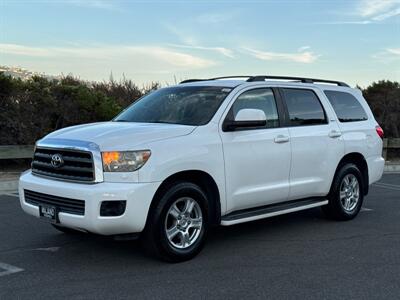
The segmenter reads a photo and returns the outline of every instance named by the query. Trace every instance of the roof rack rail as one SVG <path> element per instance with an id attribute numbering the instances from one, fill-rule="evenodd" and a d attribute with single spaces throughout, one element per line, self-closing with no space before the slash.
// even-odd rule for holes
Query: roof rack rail
<path id="1" fill-rule="evenodd" d="M 179 83 L 180 84 L 195 82 L 201 81 L 205 81 L 208 79 L 186 79 L 188 80 L 184 80 Z"/>
<path id="2" fill-rule="evenodd" d="M 240 75 L 238 76 L 229 76 L 217 77 L 209 79 L 210 80 L 218 80 L 223 79 L 238 78 L 249 78 L 254 76 L 244 75 Z"/>
<path id="3" fill-rule="evenodd" d="M 202 81 L 208 81 L 224 79 L 237 78 L 250 78 L 254 76 L 248 75 L 250 76 L 240 75 L 238 76 L 227 76 L 217 77 L 206 79 L 189 79 L 181 81 L 180 84 L 187 83 Z"/>
<path id="4" fill-rule="evenodd" d="M 249 78 L 245 81 L 248 82 L 264 81 L 270 79 L 276 80 L 274 79 L 289 80 L 296 81 L 304 83 L 324 83 L 335 84 L 339 86 L 345 87 L 349 87 L 349 85 L 343 82 L 339 81 L 329 80 L 310 78 L 299 77 L 285 76 L 272 76 L 264 75 L 248 76 L 241 75 L 237 76 L 228 76 L 218 77 L 207 79 L 188 79 L 180 82 L 180 84 L 187 83 L 202 81 L 208 81 L 224 79 L 235 78 Z"/>
<path id="5" fill-rule="evenodd" d="M 274 79 L 291 80 L 298 81 L 304 83 L 324 83 L 335 84 L 339 86 L 348 87 L 349 87 L 349 85 L 345 83 L 340 81 L 329 80 L 310 78 L 297 77 L 285 76 L 272 76 L 256 75 L 258 76 L 253 76 L 248 79 L 247 82 L 262 81 L 264 81 L 270 79 Z"/>

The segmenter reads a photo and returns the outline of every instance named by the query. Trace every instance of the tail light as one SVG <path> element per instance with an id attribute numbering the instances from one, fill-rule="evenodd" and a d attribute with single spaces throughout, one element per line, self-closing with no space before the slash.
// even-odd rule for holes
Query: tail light
<path id="1" fill-rule="evenodd" d="M 384 132 L 383 130 L 380 126 L 376 126 L 376 131 L 378 135 L 382 140 L 384 136 Z"/>

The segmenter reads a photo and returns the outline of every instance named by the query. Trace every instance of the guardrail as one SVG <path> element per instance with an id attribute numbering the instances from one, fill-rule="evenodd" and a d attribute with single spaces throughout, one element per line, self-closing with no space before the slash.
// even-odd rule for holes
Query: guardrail
<path id="1" fill-rule="evenodd" d="M 30 158 L 33 156 L 33 152 L 34 146 L 32 145 L 7 145 L 5 146 L 0 146 L 0 159 L 17 159 Z M 387 154 L 388 149 L 400 149 L 400 138 L 395 138 L 391 139 L 383 139 L 383 156 L 386 160 Z"/>
<path id="2" fill-rule="evenodd" d="M 383 156 L 385 159 L 386 161 L 387 157 L 387 153 L 388 149 L 400 149 L 400 138 L 393 138 L 391 139 L 384 139 L 383 142 Z"/>
<path id="3" fill-rule="evenodd" d="M 34 146 L 32 145 L 6 145 L 4 146 L 0 146 L 0 159 L 15 159 L 32 158 Z"/>

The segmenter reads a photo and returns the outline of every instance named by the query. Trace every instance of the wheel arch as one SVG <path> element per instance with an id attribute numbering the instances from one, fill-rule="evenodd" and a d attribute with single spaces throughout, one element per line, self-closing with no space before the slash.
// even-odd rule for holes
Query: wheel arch
<path id="1" fill-rule="evenodd" d="M 346 154 L 339 162 L 335 172 L 334 179 L 336 175 L 342 166 L 347 163 L 352 163 L 356 165 L 359 169 L 362 175 L 363 179 L 363 191 L 364 195 L 367 195 L 369 190 L 369 180 L 368 165 L 365 158 L 361 153 L 357 152 L 353 152 Z"/>
<path id="2" fill-rule="evenodd" d="M 164 180 L 158 188 L 153 198 L 150 206 L 149 213 L 153 210 L 162 196 L 171 186 L 177 182 L 181 181 L 190 182 L 196 184 L 207 194 L 207 198 L 209 202 L 210 206 L 210 213 L 211 225 L 216 225 L 220 224 L 221 216 L 221 205 L 220 198 L 221 200 L 219 189 L 217 184 L 213 177 L 205 171 L 197 170 L 184 170 L 171 175 Z"/>

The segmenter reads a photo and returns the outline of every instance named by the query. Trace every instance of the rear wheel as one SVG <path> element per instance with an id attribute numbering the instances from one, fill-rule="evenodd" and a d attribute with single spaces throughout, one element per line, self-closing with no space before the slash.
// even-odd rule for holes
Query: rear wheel
<path id="1" fill-rule="evenodd" d="M 154 254 L 164 260 L 172 262 L 178 262 L 190 259 L 197 255 L 203 247 L 208 229 L 208 203 L 206 195 L 197 184 L 186 182 L 180 182 L 169 188 L 159 201 L 156 206 L 150 213 L 144 234 L 144 242 L 146 247 Z"/>
<path id="2" fill-rule="evenodd" d="M 328 205 L 324 206 L 323 210 L 328 216 L 338 220 L 350 220 L 356 217 L 360 210 L 363 202 L 363 188 L 364 184 L 361 172 L 355 164 L 348 163 L 342 166 L 337 173 L 334 179 L 328 199 L 329 201 Z"/>

